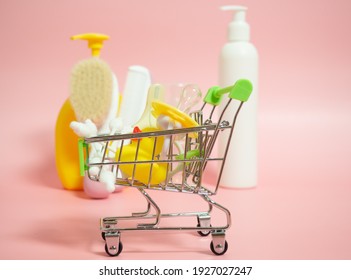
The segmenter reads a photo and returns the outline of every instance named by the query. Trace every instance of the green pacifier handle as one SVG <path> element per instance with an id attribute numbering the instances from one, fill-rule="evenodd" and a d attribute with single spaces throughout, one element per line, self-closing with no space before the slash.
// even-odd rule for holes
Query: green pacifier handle
<path id="1" fill-rule="evenodd" d="M 204 102 L 216 106 L 220 104 L 222 100 L 224 94 L 228 93 L 229 98 L 238 100 L 243 102 L 247 101 L 253 89 L 252 84 L 249 80 L 245 79 L 238 79 L 234 85 L 223 88 L 221 88 L 218 86 L 211 87 L 208 91 L 204 99 Z"/>
<path id="2" fill-rule="evenodd" d="M 87 170 L 87 166 L 85 165 L 84 158 L 84 148 L 88 146 L 85 144 L 83 139 L 79 139 L 78 142 L 78 147 L 79 159 L 80 175 L 83 176 L 85 175 L 85 171 Z"/>
<path id="3" fill-rule="evenodd" d="M 184 153 L 177 156 L 176 157 L 177 160 L 184 160 L 184 159 L 188 160 L 194 157 L 199 157 L 200 155 L 200 151 L 197 149 L 193 150 L 191 150 L 187 151 L 186 156 L 186 158 L 184 157 Z"/>

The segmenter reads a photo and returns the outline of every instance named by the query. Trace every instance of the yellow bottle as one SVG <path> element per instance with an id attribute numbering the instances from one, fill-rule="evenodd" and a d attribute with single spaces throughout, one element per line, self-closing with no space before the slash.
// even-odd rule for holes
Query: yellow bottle
<path id="1" fill-rule="evenodd" d="M 70 123 L 76 120 L 74 112 L 70 103 L 69 99 L 67 99 L 61 108 L 57 120 L 55 130 L 55 155 L 57 172 L 62 184 L 65 189 L 70 190 L 83 190 L 83 177 L 80 176 L 79 166 L 78 145 L 78 137 L 73 131 L 70 127 Z"/>
<path id="2" fill-rule="evenodd" d="M 68 190 L 83 190 L 83 177 L 80 176 L 78 145 L 78 137 L 69 126 L 72 121 L 83 121 L 76 117 L 82 117 L 82 112 L 89 111 L 97 102 L 83 103 L 84 99 L 82 99 L 80 94 L 82 90 L 81 87 L 82 82 L 79 80 L 78 96 L 75 100 L 74 98 L 75 103 L 72 103 L 72 94 L 64 103 L 59 113 L 56 124 L 55 133 L 55 156 L 58 175 L 64 188 Z M 108 39 L 110 37 L 104 34 L 89 33 L 73 36 L 70 38 L 73 40 L 81 39 L 88 41 L 88 47 L 91 49 L 93 58 L 85 61 L 91 61 L 96 62 L 94 65 L 104 62 L 99 60 L 100 51 L 103 46 L 103 41 Z M 118 97 L 114 102 L 107 98 L 104 104 L 108 107 L 115 105 L 118 101 Z M 88 118 L 93 120 L 96 113 L 98 115 L 101 111 L 93 107 L 92 113 L 90 114 Z M 104 112 L 103 117 L 107 117 L 107 114 L 108 110 L 101 110 Z M 111 85 L 108 89 L 112 88 L 112 75 L 109 80 Z M 85 69 L 83 64 L 79 69 L 87 70 Z M 106 84 L 102 83 L 98 84 L 100 86 Z M 108 71 L 107 75 L 110 74 L 108 66 Z M 116 85 L 113 89 L 117 89 Z M 113 113 L 111 117 L 115 117 Z M 97 76 L 103 79 L 104 77 Z M 86 99 L 90 102 L 89 98 Z"/>

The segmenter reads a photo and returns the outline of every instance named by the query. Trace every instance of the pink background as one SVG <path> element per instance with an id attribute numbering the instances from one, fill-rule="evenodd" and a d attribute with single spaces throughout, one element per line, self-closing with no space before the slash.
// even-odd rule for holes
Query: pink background
<path id="1" fill-rule="evenodd" d="M 96 32 L 109 34 L 111 38 L 105 45 L 102 56 L 115 71 L 122 90 L 128 66 L 138 64 L 149 67 L 155 82 L 165 83 L 188 82 L 197 83 L 203 91 L 217 83 L 217 60 L 221 47 L 226 41 L 226 29 L 231 17 L 230 13 L 222 13 L 217 7 L 230 3 L 243 4 L 249 7 L 248 18 L 252 31 L 252 40 L 260 53 L 259 158 L 259 187 L 249 190 L 235 190 L 221 189 L 215 199 L 229 208 L 233 216 L 233 225 L 227 233 L 229 250 L 224 256 L 216 257 L 209 250 L 210 237 L 201 238 L 192 232 L 127 232 L 122 235 L 124 247 L 120 259 L 351 259 L 351 111 L 351 65 L 350 0 L 318 0 L 302 1 L 280 0 L 254 1 L 202 0 L 94 1 L 88 0 L 32 1 L 4 0 L 0 2 L 1 45 L 0 80 L 1 159 L 0 164 L 0 259 L 106 259 L 103 242 L 99 236 L 99 218 L 145 208 L 134 189 L 127 189 L 104 200 L 90 200 L 81 192 L 71 192 L 63 190 L 57 177 L 54 162 L 54 127 L 58 111 L 68 95 L 69 70 L 77 61 L 90 55 L 84 42 L 70 42 L 69 37 L 77 33 Z M 155 196 L 166 209 L 184 205 L 201 205 L 193 196 L 178 197 L 156 192 Z"/>

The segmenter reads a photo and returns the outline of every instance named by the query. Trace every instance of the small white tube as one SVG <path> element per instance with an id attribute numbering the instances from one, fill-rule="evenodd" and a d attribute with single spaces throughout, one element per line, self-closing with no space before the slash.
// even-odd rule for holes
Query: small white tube
<path id="1" fill-rule="evenodd" d="M 123 97 L 120 110 L 120 115 L 119 115 L 122 119 L 125 127 L 132 126 L 139 120 L 143 113 L 146 105 L 148 89 L 151 85 L 151 81 L 150 74 L 147 68 L 140 66 L 129 66 L 125 87 L 124 88 Z"/>

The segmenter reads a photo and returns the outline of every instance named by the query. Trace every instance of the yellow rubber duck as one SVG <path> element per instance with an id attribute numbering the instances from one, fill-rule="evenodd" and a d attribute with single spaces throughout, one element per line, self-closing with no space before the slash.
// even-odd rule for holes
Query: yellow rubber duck
<path id="1" fill-rule="evenodd" d="M 124 173 L 130 177 L 132 177 L 134 172 L 134 179 L 138 180 L 144 184 L 149 184 L 153 185 L 158 184 L 165 181 L 167 173 L 167 163 L 142 163 L 142 161 L 150 161 L 152 160 L 161 153 L 164 141 L 164 137 L 161 136 L 157 137 L 151 137 L 141 138 L 139 146 L 139 150 L 138 147 L 138 140 L 134 139 L 130 144 L 124 145 L 121 153 L 121 147 L 117 150 L 115 155 L 116 161 L 127 162 L 138 161 L 138 164 L 120 164 L 119 167 Z M 143 132 L 150 131 L 156 131 L 152 128 L 147 128 L 143 130 Z M 154 158 L 152 158 L 154 144 L 156 140 Z M 151 179 L 149 183 L 150 171 L 151 169 Z M 138 154 L 137 159 L 136 156 L 137 148 L 138 150 Z M 134 170 L 135 165 L 135 172 Z"/>

